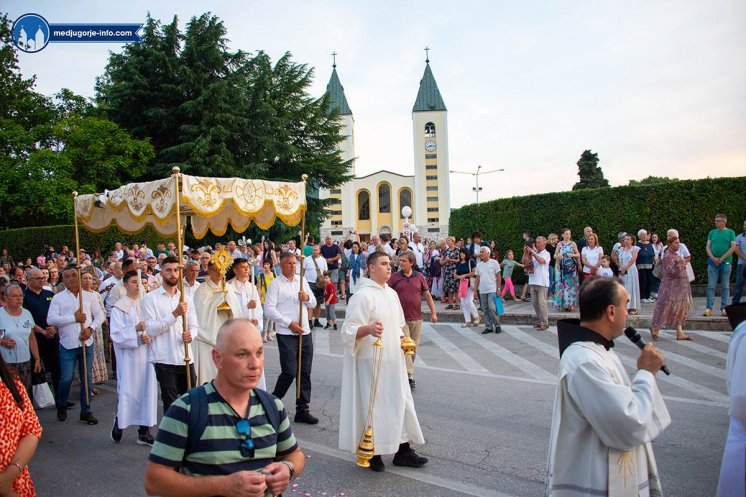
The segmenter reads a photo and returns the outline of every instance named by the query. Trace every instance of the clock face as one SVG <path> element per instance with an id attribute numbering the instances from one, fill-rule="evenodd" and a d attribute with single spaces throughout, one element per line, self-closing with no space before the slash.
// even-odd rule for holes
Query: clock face
<path id="1" fill-rule="evenodd" d="M 433 152 L 436 150 L 437 146 L 435 141 L 433 140 L 427 140 L 424 145 L 425 146 L 425 150 L 429 152 Z"/>

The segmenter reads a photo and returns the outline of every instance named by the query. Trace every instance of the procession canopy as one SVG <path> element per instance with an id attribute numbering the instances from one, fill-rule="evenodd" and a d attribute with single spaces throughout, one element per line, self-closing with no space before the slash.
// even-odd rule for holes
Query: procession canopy
<path id="1" fill-rule="evenodd" d="M 300 224 L 306 209 L 305 182 L 282 182 L 236 178 L 221 178 L 199 177 L 180 174 L 181 216 L 190 217 L 193 235 L 198 239 L 204 237 L 208 230 L 219 237 L 226 233 L 229 223 L 237 233 L 246 230 L 252 221 L 261 229 L 266 230 L 279 218 L 283 223 L 292 226 Z M 175 181 L 174 176 L 160 180 L 129 184 L 103 194 L 93 194 L 81 195 L 74 199 L 77 218 L 88 231 L 101 232 L 114 225 L 127 234 L 137 234 L 150 225 L 162 236 L 173 236 L 177 235 Z"/>

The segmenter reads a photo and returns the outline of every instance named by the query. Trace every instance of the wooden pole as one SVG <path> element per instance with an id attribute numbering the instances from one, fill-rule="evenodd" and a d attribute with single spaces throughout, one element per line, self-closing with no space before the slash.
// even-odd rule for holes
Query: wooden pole
<path id="1" fill-rule="evenodd" d="M 76 206 L 77 191 L 73 191 L 73 198 L 74 223 L 75 233 L 76 255 L 77 276 L 78 282 L 79 312 L 83 313 L 83 296 L 82 281 L 81 262 L 78 224 Z M 80 339 L 82 350 L 82 358 L 84 374 L 82 379 L 83 381 L 82 385 L 85 391 L 86 404 L 90 406 L 87 366 L 86 349 L 85 340 L 82 339 L 82 335 L 85 329 L 85 323 L 80 323 L 81 335 Z"/>
<path id="2" fill-rule="evenodd" d="M 303 331 L 299 335 L 298 357 L 296 385 L 296 399 L 300 401 L 301 393 L 301 375 L 302 349 Z M 301 263 L 299 286 L 299 291 L 303 291 L 304 267 L 303 262 L 304 258 L 302 249 L 301 248 L 300 265 Z M 301 227 L 300 243 L 303 247 L 305 238 L 305 223 L 306 209 L 304 209 Z M 299 304 L 299 324 L 303 329 L 303 310 L 304 302 L 300 301 Z M 304 196 L 305 194 L 305 186 L 308 176 L 304 173 L 302 176 L 302 180 L 304 184 Z M 306 200 L 304 197 L 304 204 Z"/>
<path id="3" fill-rule="evenodd" d="M 183 281 L 183 272 L 184 268 L 183 259 L 183 252 L 182 231 L 180 205 L 180 168 L 175 165 L 172 169 L 175 185 L 175 195 L 177 230 L 177 239 L 178 275 L 178 287 L 180 294 L 180 304 L 185 301 Z M 190 365 L 189 345 L 184 342 L 184 358 L 186 373 L 187 388 L 190 389 L 192 388 L 191 382 Z M 187 333 L 187 315 L 182 315 L 182 329 L 183 333 Z"/>

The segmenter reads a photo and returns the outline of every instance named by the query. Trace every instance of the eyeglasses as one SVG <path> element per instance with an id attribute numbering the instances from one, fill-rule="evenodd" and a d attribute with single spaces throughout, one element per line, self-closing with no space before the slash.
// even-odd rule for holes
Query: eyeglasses
<path id="1" fill-rule="evenodd" d="M 34 277 L 30 278 L 31 280 L 44 281 L 47 279 L 47 278 L 43 277 Z"/>
<path id="2" fill-rule="evenodd" d="M 239 434 L 245 438 L 241 443 L 240 448 L 240 452 L 243 457 L 254 458 L 255 453 L 255 449 L 253 439 L 251 439 L 251 428 L 248 419 L 240 419 L 236 425 L 236 428 Z"/>

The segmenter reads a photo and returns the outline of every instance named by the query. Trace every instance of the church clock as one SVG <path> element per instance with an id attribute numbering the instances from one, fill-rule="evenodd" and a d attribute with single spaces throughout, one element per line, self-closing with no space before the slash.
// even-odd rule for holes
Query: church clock
<path id="1" fill-rule="evenodd" d="M 434 152 L 436 150 L 437 146 L 436 142 L 433 140 L 427 140 L 424 145 L 426 151 L 430 152 Z"/>

